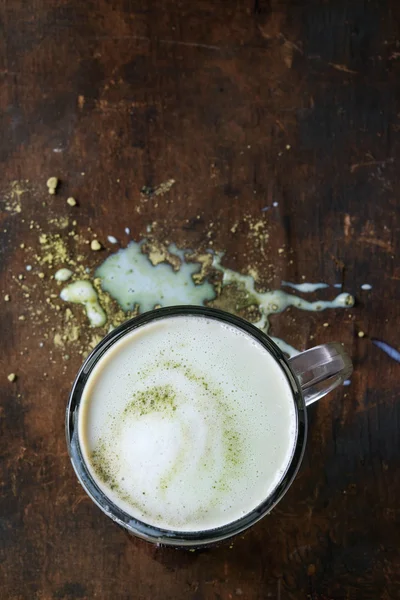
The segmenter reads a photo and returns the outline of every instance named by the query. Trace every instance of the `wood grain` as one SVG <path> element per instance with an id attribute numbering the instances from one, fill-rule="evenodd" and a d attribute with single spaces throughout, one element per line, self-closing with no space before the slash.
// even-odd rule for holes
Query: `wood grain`
<path id="1" fill-rule="evenodd" d="M 28 179 L 37 192 L 27 195 L 21 215 L 1 210 L 1 289 L 4 295 L 15 288 L 14 276 L 24 271 L 26 261 L 18 246 L 36 243 L 37 234 L 29 225 L 32 218 L 44 225 L 51 215 L 70 214 L 63 198 L 77 196 L 79 228 L 91 227 L 103 240 L 110 234 L 120 236 L 127 226 L 138 240 L 151 222 L 157 221 L 160 239 L 170 239 L 185 248 L 225 250 L 224 264 L 244 273 L 251 262 L 257 261 L 261 284 L 279 287 L 281 280 L 339 282 L 358 299 L 353 311 L 306 315 L 293 310 L 273 319 L 273 332 L 301 348 L 333 339 L 343 341 L 352 354 L 356 370 L 350 387 L 311 407 L 309 440 L 304 462 L 296 482 L 274 512 L 233 544 L 193 553 L 155 547 L 125 535 L 94 506 L 77 483 L 66 452 L 63 421 L 66 399 L 81 359 L 74 357 L 67 363 L 39 348 L 27 322 L 18 321 L 24 301 L 17 296 L 2 306 L 0 325 L 2 337 L 1 424 L 2 470 L 0 504 L 0 597 L 9 600 L 132 599 L 194 600 L 231 599 L 389 600 L 400 597 L 399 537 L 400 449 L 399 365 L 370 343 L 373 336 L 399 348 L 399 224 L 400 6 L 396 0 L 157 0 L 36 0 L 31 3 L 17 0 L 2 4 L 0 53 L 1 191 L 4 196 L 14 180 Z M 263 252 L 256 248 L 245 219 L 259 219 L 274 200 L 279 206 L 267 214 L 271 237 Z M 173 177 L 177 182 L 158 203 L 139 201 L 142 186 L 153 187 Z M 43 208 L 46 178 L 56 174 L 62 182 L 55 200 Z M 15 385 L 7 381 L 8 372 L 19 374 Z M 374 286 L 369 293 L 359 289 L 364 282 Z"/>

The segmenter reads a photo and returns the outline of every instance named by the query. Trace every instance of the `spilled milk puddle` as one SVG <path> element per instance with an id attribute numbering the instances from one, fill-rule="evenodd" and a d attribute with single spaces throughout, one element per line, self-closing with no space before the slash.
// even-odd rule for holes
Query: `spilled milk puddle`
<path id="1" fill-rule="evenodd" d="M 262 292 L 256 290 L 254 278 L 224 267 L 221 263 L 223 254 L 210 251 L 198 255 L 189 250 L 179 249 L 173 244 L 163 250 L 153 242 L 144 239 L 139 242 L 131 241 L 127 247 L 112 254 L 95 270 L 94 279 L 97 283 L 97 289 L 108 294 L 128 317 L 160 306 L 187 305 L 207 305 L 243 314 L 259 328 L 269 333 L 269 316 L 280 313 L 289 307 L 296 307 L 301 310 L 318 312 L 327 309 L 353 307 L 354 297 L 347 293 L 341 293 L 329 301 L 321 300 L 310 302 L 294 294 L 280 289 Z M 64 301 L 83 304 L 92 327 L 106 325 L 107 316 L 101 305 L 101 295 L 88 280 L 77 280 L 63 288 L 60 295 Z M 326 283 L 315 284 L 282 282 L 283 286 L 305 293 L 329 287 Z M 282 339 L 271 336 L 280 348 L 290 356 L 295 355 L 298 351 Z M 116 325 L 111 318 L 110 327 Z"/>

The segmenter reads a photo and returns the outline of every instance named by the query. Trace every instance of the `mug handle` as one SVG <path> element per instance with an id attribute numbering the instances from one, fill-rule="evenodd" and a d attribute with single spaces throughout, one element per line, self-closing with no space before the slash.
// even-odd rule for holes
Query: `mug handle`
<path id="1" fill-rule="evenodd" d="M 328 343 L 307 350 L 289 359 L 289 365 L 299 381 L 303 394 L 306 406 L 316 401 L 344 382 L 351 374 L 353 369 L 351 360 L 340 343 Z"/>

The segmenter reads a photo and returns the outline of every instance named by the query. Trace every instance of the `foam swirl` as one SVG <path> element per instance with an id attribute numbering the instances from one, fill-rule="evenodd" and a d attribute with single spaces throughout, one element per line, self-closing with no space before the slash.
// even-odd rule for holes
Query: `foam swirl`
<path id="1" fill-rule="evenodd" d="M 147 370 L 147 377 L 140 373 L 140 384 L 123 410 L 118 414 L 111 414 L 106 432 L 101 438 L 92 454 L 92 465 L 98 476 L 123 500 L 133 505 L 145 515 L 163 513 L 164 518 L 168 515 L 183 526 L 188 519 L 197 519 L 216 507 L 221 498 L 231 491 L 231 482 L 243 475 L 244 440 L 235 426 L 235 417 L 221 388 L 187 366 L 177 362 L 165 361 Z M 207 495 L 207 502 L 195 493 L 200 481 L 212 492 Z M 187 503 L 182 503 L 177 516 L 176 511 L 176 497 L 187 498 Z"/>

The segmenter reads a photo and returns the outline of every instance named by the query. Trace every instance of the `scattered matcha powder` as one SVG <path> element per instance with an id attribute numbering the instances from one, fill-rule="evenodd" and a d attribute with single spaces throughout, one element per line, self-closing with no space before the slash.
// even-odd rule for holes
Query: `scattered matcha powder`
<path id="1" fill-rule="evenodd" d="M 124 415 L 132 414 L 137 414 L 141 416 L 149 414 L 152 412 L 165 412 L 166 414 L 170 414 L 176 410 L 176 394 L 171 384 L 160 386 L 154 386 L 135 393 L 132 401 L 128 403 L 123 412 Z"/>

